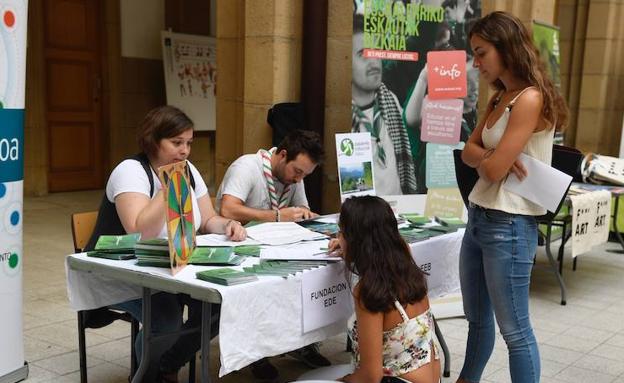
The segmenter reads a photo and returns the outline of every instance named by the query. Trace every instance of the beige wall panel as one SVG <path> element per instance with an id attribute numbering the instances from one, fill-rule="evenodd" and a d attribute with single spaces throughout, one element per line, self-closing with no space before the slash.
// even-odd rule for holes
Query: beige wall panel
<path id="1" fill-rule="evenodd" d="M 603 75 L 582 75 L 582 82 L 579 107 L 582 108 L 594 108 L 599 109 L 603 108 L 603 104 L 607 95 L 607 89 L 608 77 Z"/>
<path id="2" fill-rule="evenodd" d="M 610 38 L 613 27 L 614 28 L 616 21 L 616 8 L 614 4 L 606 2 L 604 3 L 596 1 L 591 1 L 589 4 L 589 16 L 588 20 L 587 33 L 586 38 L 591 39 Z"/>
<path id="3" fill-rule="evenodd" d="M 603 151 L 598 144 L 598 138 L 603 134 L 605 123 L 604 114 L 602 111 L 594 109 L 580 109 L 578 113 L 578 123 L 576 135 L 575 147 L 584 152 L 599 152 Z"/>
<path id="4" fill-rule="evenodd" d="M 218 128 L 216 152 L 216 163 L 229 162 L 238 156 L 237 144 L 239 137 L 239 133 L 241 126 L 238 125 L 242 120 L 237 114 L 241 107 L 237 107 L 240 103 L 229 100 L 219 99 L 217 102 L 216 114 L 216 123 Z"/>
<path id="5" fill-rule="evenodd" d="M 250 37 L 274 37 L 276 19 L 275 18 L 275 4 L 276 0 L 264 0 L 260 1 L 256 0 L 245 0 L 244 5 L 245 36 Z"/>
<path id="6" fill-rule="evenodd" d="M 600 39 L 588 39 L 585 43 L 583 72 L 587 75 L 604 75 L 609 73 L 610 65 L 613 51 L 612 48 L 613 44 L 611 41 Z"/>
<path id="7" fill-rule="evenodd" d="M 303 30 L 303 0 L 275 0 L 275 13 L 274 36 L 294 38 L 301 39 Z"/>
<path id="8" fill-rule="evenodd" d="M 275 38 L 273 45 L 274 60 L 273 79 L 273 92 L 272 103 L 283 102 L 292 102 L 300 100 L 301 86 L 301 67 L 302 51 L 301 40 L 280 38 Z"/>
<path id="9" fill-rule="evenodd" d="M 555 16 L 556 0 L 541 0 L 537 1 L 533 0 L 534 1 L 527 1 L 527 3 L 532 3 L 532 15 L 535 20 L 542 21 L 551 24 L 555 24 Z"/>
<path id="10" fill-rule="evenodd" d="M 217 22 L 217 38 L 237 38 L 242 34 L 243 30 L 242 22 L 245 19 L 241 16 L 244 11 L 244 0 L 217 0 L 217 19 L 222 22 Z"/>
<path id="11" fill-rule="evenodd" d="M 352 31 L 352 24 L 351 17 L 353 6 L 351 1 L 339 0 L 328 0 L 328 38 L 334 38 L 343 37 L 351 39 Z"/>
<path id="12" fill-rule="evenodd" d="M 270 37 L 248 37 L 245 41 L 245 64 L 244 87 L 244 99 L 246 103 L 263 104 L 272 104 L 275 63 L 273 58 L 274 52 L 274 40 Z"/>
<path id="13" fill-rule="evenodd" d="M 350 105 L 351 101 L 351 80 L 352 72 L 351 68 L 352 58 L 352 40 L 350 35 L 348 38 L 330 38 L 327 42 L 327 58 L 326 87 L 326 105 Z"/>
<path id="14" fill-rule="evenodd" d="M 242 86 L 243 82 L 240 76 L 244 65 L 240 60 L 240 51 L 239 47 L 240 41 L 234 38 L 219 38 L 217 44 L 218 92 L 218 98 L 228 100 L 242 99 L 243 90 Z"/>
<path id="15" fill-rule="evenodd" d="M 254 153 L 261 148 L 271 148 L 272 138 L 272 130 L 266 121 L 267 113 L 271 105 L 272 104 L 251 104 L 247 103 L 243 105 L 243 127 L 244 135 L 243 140 L 242 153 Z"/>

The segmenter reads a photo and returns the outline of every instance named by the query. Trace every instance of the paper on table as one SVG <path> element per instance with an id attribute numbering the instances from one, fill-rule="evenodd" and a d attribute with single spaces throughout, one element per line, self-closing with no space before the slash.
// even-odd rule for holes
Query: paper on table
<path id="1" fill-rule="evenodd" d="M 230 241 L 226 235 L 218 234 L 206 234 L 202 235 L 196 235 L 196 245 L 199 246 L 224 247 L 236 246 L 247 245 L 259 245 L 259 242 L 250 238 L 242 241 Z"/>
<path id="2" fill-rule="evenodd" d="M 328 240 L 324 239 L 325 240 L 311 241 L 287 245 L 266 247 L 261 250 L 260 259 L 281 260 L 304 260 L 327 261 L 338 261 L 342 259 L 337 256 L 328 256 L 327 252 Z"/>
<path id="3" fill-rule="evenodd" d="M 274 245 L 280 245 L 312 240 L 327 238 L 327 236 L 312 231 L 302 227 L 293 222 L 268 222 L 247 228 L 247 232 L 248 236 L 263 244 Z"/>
<path id="4" fill-rule="evenodd" d="M 504 188 L 529 200 L 530 201 L 542 206 L 551 212 L 555 212 L 560 202 L 572 180 L 572 177 L 542 162 L 522 153 L 518 158 L 527 170 L 527 177 L 521 182 L 512 172 L 503 184 Z"/>
<path id="5" fill-rule="evenodd" d="M 310 219 L 310 220 L 323 223 L 338 223 L 339 215 L 338 213 L 333 213 L 335 214 L 331 214 L 319 216 L 315 218 Z"/>

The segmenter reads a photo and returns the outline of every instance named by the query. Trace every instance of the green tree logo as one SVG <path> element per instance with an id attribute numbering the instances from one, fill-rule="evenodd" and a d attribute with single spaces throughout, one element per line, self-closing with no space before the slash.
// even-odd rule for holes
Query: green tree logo
<path id="1" fill-rule="evenodd" d="M 353 155 L 354 151 L 354 144 L 352 140 L 348 138 L 346 138 L 341 141 L 340 145 L 340 149 L 345 155 L 349 156 Z"/>

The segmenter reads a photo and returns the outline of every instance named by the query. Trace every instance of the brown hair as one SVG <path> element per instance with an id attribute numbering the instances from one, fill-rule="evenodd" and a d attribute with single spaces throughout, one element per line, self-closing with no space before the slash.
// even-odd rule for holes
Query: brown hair
<path id="1" fill-rule="evenodd" d="M 286 161 L 289 162 L 295 159 L 300 154 L 307 154 L 314 164 L 322 164 L 324 153 L 324 149 L 322 145 L 320 135 L 314 131 L 304 130 L 294 130 L 286 135 L 286 136 L 280 143 L 276 150 L 277 153 L 285 149 L 287 153 Z"/>
<path id="2" fill-rule="evenodd" d="M 190 129 L 193 129 L 193 122 L 186 114 L 176 107 L 165 105 L 153 109 L 149 111 L 138 126 L 137 135 L 138 143 L 141 151 L 149 156 L 154 156 L 158 153 L 159 144 L 162 139 L 174 137 Z"/>
<path id="3" fill-rule="evenodd" d="M 489 14 L 476 21 L 469 33 L 469 38 L 476 35 L 493 45 L 503 60 L 503 64 L 515 77 L 525 80 L 538 89 L 542 95 L 543 99 L 542 116 L 549 123 L 556 123 L 556 129 L 560 131 L 566 127 L 568 122 L 568 109 L 564 100 L 548 76 L 543 62 L 539 56 L 539 52 L 534 45 L 529 32 L 518 18 L 506 12 L 498 11 Z M 505 89 L 503 83 L 498 78 L 493 84 L 494 88 L 501 90 Z"/>
<path id="4" fill-rule="evenodd" d="M 387 312 L 395 308 L 394 301 L 398 300 L 402 305 L 417 303 L 427 296 L 427 286 L 424 272 L 416 265 L 409 248 L 399 233 L 395 216 L 387 201 L 375 196 L 360 196 L 346 199 L 341 208 L 339 226 L 346 245 L 344 249 L 346 272 L 358 275 L 359 302 L 370 312 Z M 347 274 L 347 281 L 351 280 Z"/>

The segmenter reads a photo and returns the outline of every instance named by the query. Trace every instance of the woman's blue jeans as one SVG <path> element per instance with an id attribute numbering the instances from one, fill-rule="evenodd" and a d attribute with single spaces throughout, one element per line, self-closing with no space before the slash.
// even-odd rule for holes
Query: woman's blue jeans
<path id="1" fill-rule="evenodd" d="M 502 211 L 485 209 L 475 205 L 468 208 L 469 218 L 460 253 L 460 276 L 464 310 L 469 326 L 465 360 L 460 377 L 470 382 L 479 382 L 486 364 L 491 355 L 495 340 L 495 317 L 508 348 L 511 377 L 513 383 L 534 383 L 540 381 L 540 360 L 538 347 L 529 318 L 529 295 L 530 277 L 537 245 L 537 225 L 534 217 L 507 213 Z"/>

